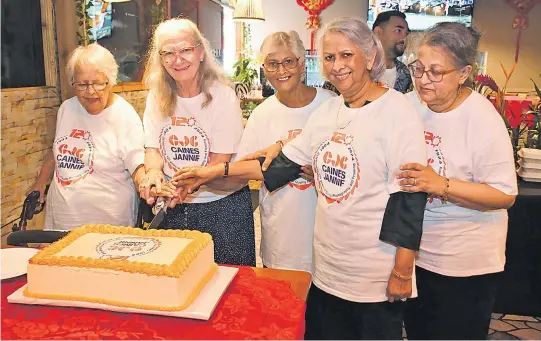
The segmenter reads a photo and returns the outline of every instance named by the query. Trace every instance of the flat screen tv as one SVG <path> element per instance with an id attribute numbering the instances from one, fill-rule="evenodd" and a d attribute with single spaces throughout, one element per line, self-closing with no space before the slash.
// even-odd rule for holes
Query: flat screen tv
<path id="1" fill-rule="evenodd" d="M 369 0 L 368 17 L 367 23 L 371 28 L 378 14 L 384 11 L 394 10 L 398 10 L 406 14 L 406 19 L 411 31 L 421 31 L 425 30 L 439 22 L 446 21 L 454 21 L 461 22 L 471 27 L 474 5 L 474 0 Z"/>
<path id="2" fill-rule="evenodd" d="M 112 5 L 110 2 L 106 2 L 102 0 L 86 0 L 87 6 L 87 15 L 89 19 L 91 27 L 89 31 L 89 38 L 92 42 L 103 38 L 111 36 L 112 32 Z"/>

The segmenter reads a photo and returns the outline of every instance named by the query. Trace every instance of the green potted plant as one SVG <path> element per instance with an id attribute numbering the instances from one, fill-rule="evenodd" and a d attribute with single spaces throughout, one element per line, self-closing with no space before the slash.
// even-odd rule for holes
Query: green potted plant
<path id="1" fill-rule="evenodd" d="M 235 91 L 238 97 L 242 99 L 246 97 L 250 91 L 253 84 L 258 75 L 257 66 L 256 68 L 255 61 L 247 54 L 241 53 L 239 60 L 233 65 L 235 72 L 233 76 L 233 80 L 235 83 Z"/>

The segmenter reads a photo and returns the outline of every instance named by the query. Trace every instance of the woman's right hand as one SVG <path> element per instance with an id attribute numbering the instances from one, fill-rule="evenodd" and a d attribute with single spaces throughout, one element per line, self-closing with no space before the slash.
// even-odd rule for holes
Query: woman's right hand
<path id="1" fill-rule="evenodd" d="M 158 196 L 172 197 L 176 197 L 176 191 L 169 186 L 164 186 L 164 180 L 163 171 L 155 169 L 151 169 L 146 172 L 145 176 L 139 185 L 139 189 L 140 197 L 146 200 L 147 204 L 152 205 L 154 204 Z"/>
<path id="2" fill-rule="evenodd" d="M 39 200 L 39 201 L 42 205 L 45 201 L 45 197 L 46 183 L 44 183 L 38 180 L 36 180 L 36 181 L 29 189 L 26 194 L 27 195 L 34 191 L 38 191 L 40 193 Z"/>
<path id="3" fill-rule="evenodd" d="M 257 160 L 262 157 L 265 157 L 265 160 L 262 165 L 262 171 L 266 171 L 272 162 L 280 153 L 282 149 L 282 144 L 277 142 L 270 146 L 265 149 L 246 155 L 237 161 L 244 161 Z"/>

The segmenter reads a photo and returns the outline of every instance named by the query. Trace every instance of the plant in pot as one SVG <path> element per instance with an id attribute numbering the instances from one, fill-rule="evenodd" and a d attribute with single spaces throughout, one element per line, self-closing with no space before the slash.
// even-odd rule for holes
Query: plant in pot
<path id="1" fill-rule="evenodd" d="M 235 91 L 237 95 L 240 99 L 247 97 L 258 75 L 257 66 L 256 68 L 255 62 L 248 54 L 242 53 L 239 59 L 233 66 L 235 70 L 233 77 L 235 84 Z"/>
<path id="2" fill-rule="evenodd" d="M 541 149 L 541 91 L 533 79 L 532 80 L 537 95 L 540 99 L 538 103 L 531 106 L 530 110 L 525 113 L 526 120 L 528 120 L 530 124 L 525 145 L 526 148 Z"/>

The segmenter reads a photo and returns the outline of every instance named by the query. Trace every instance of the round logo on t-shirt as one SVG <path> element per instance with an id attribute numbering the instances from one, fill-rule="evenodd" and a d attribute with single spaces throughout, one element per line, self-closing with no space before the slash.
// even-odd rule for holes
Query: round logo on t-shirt
<path id="1" fill-rule="evenodd" d="M 427 145 L 428 165 L 432 167 L 437 174 L 441 176 L 446 176 L 447 165 L 441 148 L 442 138 L 428 131 L 425 131 L 425 142 Z M 432 203 L 436 197 L 429 196 L 428 203 Z"/>
<path id="2" fill-rule="evenodd" d="M 67 186 L 85 178 L 89 174 L 93 173 L 93 168 L 95 149 L 90 132 L 82 129 L 73 129 L 69 135 L 57 138 L 53 144 L 53 148 L 56 165 L 56 169 L 55 174 L 58 182 L 63 186 Z"/>
<path id="3" fill-rule="evenodd" d="M 331 138 L 324 141 L 316 151 L 314 155 L 314 165 L 316 184 L 319 192 L 324 195 L 328 203 L 340 202 L 349 198 L 358 186 L 360 175 L 358 160 L 352 144 L 354 136 L 336 132 Z"/>
<path id="4" fill-rule="evenodd" d="M 161 243 L 158 239 L 152 238 L 134 236 L 130 237 L 125 236 L 106 240 L 100 243 L 96 246 L 96 250 L 102 259 L 117 259 L 124 260 L 134 256 L 139 256 L 148 254 L 158 249 Z"/>
<path id="5" fill-rule="evenodd" d="M 165 162 L 172 171 L 176 171 L 186 166 L 205 166 L 208 162 L 210 150 L 210 141 L 207 135 L 202 128 L 198 126 L 195 118 L 179 117 L 172 117 L 172 122 L 164 127 L 160 135 L 160 151 Z"/>

